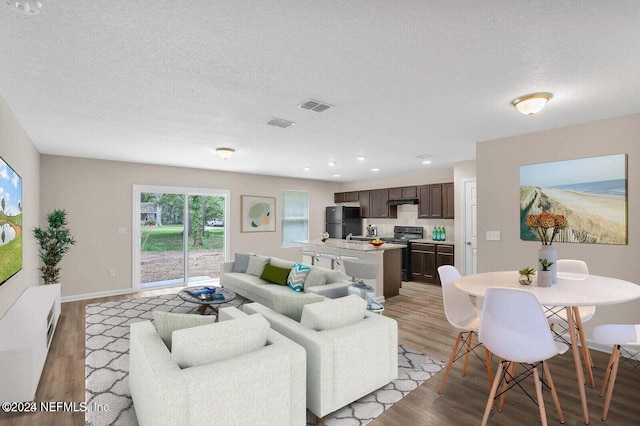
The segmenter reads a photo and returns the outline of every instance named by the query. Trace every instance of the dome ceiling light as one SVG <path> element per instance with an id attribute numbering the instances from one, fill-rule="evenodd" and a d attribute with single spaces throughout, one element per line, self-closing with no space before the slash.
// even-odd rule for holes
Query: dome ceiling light
<path id="1" fill-rule="evenodd" d="M 547 103 L 553 96 L 551 93 L 543 92 L 534 93 L 523 96 L 517 98 L 512 101 L 512 105 L 521 113 L 525 115 L 532 115 L 537 113 L 541 111 Z"/>
<path id="2" fill-rule="evenodd" d="M 220 157 L 226 160 L 227 159 L 231 157 L 235 153 L 235 149 L 226 147 L 220 147 L 222 148 L 217 148 L 216 151 Z"/>

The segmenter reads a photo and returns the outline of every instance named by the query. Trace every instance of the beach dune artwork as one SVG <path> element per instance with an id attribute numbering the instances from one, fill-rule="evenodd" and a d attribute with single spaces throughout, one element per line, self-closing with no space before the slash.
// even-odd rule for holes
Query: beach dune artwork
<path id="1" fill-rule="evenodd" d="M 535 232 L 528 227 L 525 222 L 528 215 L 548 211 L 554 214 L 562 214 L 567 218 L 568 226 L 559 233 L 554 241 L 562 242 L 609 244 L 627 244 L 627 154 L 612 155 L 520 166 L 520 231 L 521 239 L 535 241 L 539 239 Z"/>

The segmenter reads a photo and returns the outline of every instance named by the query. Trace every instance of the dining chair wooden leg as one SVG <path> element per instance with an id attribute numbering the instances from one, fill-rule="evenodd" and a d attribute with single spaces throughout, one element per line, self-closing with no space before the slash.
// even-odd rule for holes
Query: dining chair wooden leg
<path id="1" fill-rule="evenodd" d="M 486 361 L 489 384 L 490 388 L 493 382 L 493 376 L 491 360 L 491 352 L 487 349 L 485 347 L 485 357 Z"/>
<path id="2" fill-rule="evenodd" d="M 548 426 L 542 391 L 542 386 L 540 378 L 538 374 L 537 367 L 533 366 L 533 372 L 535 387 L 540 414 L 541 418 L 541 422 L 543 426 Z"/>
<path id="3" fill-rule="evenodd" d="M 501 397 L 500 395 L 500 400 L 498 410 L 500 412 L 504 411 L 503 410 L 506 398 L 506 392 L 508 388 L 510 380 L 515 380 L 515 368 L 516 362 L 509 362 L 508 368 L 505 374 L 505 378 Z"/>
<path id="4" fill-rule="evenodd" d="M 543 361 L 543 370 L 548 380 L 548 385 L 550 389 L 554 402 L 555 407 L 559 418 L 560 423 L 564 424 L 565 420 L 563 414 L 552 377 L 548 367 L 548 363 Z"/>
<path id="5" fill-rule="evenodd" d="M 615 358 L 616 346 L 615 344 L 612 349 L 611 354 L 609 358 L 607 368 L 605 369 L 605 373 L 599 394 L 602 397 L 604 394 L 607 384 L 611 371 L 612 366 Z"/>
<path id="6" fill-rule="evenodd" d="M 576 334 L 575 327 L 574 318 L 571 307 L 566 307 L 568 325 L 571 342 L 571 349 L 574 361 L 574 366 L 576 370 L 576 376 L 583 414 L 584 423 L 589 425 L 590 421 L 585 386 L 584 374 L 582 367 L 580 352 L 577 345 L 578 341 Z"/>
<path id="7" fill-rule="evenodd" d="M 588 346 L 587 345 L 579 312 L 579 310 L 576 306 L 572 308 L 574 315 L 575 321 L 575 325 L 577 329 L 581 347 L 585 367 L 589 380 L 589 384 L 591 388 L 595 387 L 595 383 L 592 370 L 593 365 Z"/>
<path id="8" fill-rule="evenodd" d="M 501 360 L 498 370 L 497 375 L 494 379 L 488 399 L 482 421 L 481 426 L 486 426 L 488 421 L 489 416 L 494 403 L 494 399 L 503 374 L 506 367 Z"/>
<path id="9" fill-rule="evenodd" d="M 457 336 L 449 359 L 439 388 L 438 389 L 438 393 L 442 393 L 446 384 L 446 382 L 459 347 L 462 340 L 462 331 Z"/>
<path id="10" fill-rule="evenodd" d="M 467 368 L 470 354 L 472 350 L 473 338 L 473 332 L 469 332 L 466 341 L 465 345 L 466 355 L 465 355 L 463 367 L 462 372 L 462 377 L 466 377 Z"/>
<path id="11" fill-rule="evenodd" d="M 602 420 L 605 421 L 607 417 L 608 411 L 610 404 L 617 374 L 619 365 L 620 357 L 620 347 L 618 344 L 615 348 L 615 357 L 612 366 L 611 374 L 609 379 L 609 383 L 607 389 L 607 393 L 602 415 Z"/>

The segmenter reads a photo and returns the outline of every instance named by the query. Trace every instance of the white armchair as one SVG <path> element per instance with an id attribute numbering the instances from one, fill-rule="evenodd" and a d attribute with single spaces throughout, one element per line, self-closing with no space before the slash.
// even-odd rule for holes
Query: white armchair
<path id="1" fill-rule="evenodd" d="M 223 308 L 219 314 L 220 322 L 181 330 L 173 332 L 171 353 L 150 321 L 131 323 L 130 344 L 130 369 L 129 380 L 131 395 L 140 425 L 244 425 L 255 424 L 300 425 L 306 422 L 305 395 L 306 372 L 305 367 L 305 351 L 298 345 L 270 329 L 263 317 L 248 316 L 234 308 Z M 218 361 L 208 362 L 211 356 L 218 357 Z M 266 332 L 264 340 L 260 341 L 265 326 Z"/>
<path id="2" fill-rule="evenodd" d="M 257 303 L 245 304 L 242 309 L 248 313 L 260 313 L 269 321 L 271 328 L 304 347 L 307 354 L 307 408 L 320 419 L 325 416 L 382 387 L 398 377 L 398 362 L 397 347 L 398 343 L 397 322 L 393 319 L 366 311 L 366 302 L 357 296 L 351 295 L 338 299 L 327 299 L 321 302 L 305 305 L 302 311 L 302 319 L 298 322 Z"/>

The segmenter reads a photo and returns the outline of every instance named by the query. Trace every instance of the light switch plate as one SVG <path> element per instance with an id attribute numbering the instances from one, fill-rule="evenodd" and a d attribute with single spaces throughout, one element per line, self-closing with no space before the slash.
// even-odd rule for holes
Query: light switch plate
<path id="1" fill-rule="evenodd" d="M 121 226 L 117 228 L 117 233 L 121 235 L 127 234 L 126 233 L 126 228 Z"/>
<path id="2" fill-rule="evenodd" d="M 498 241 L 501 239 L 500 232 L 501 231 L 486 231 L 486 240 L 489 241 Z"/>

